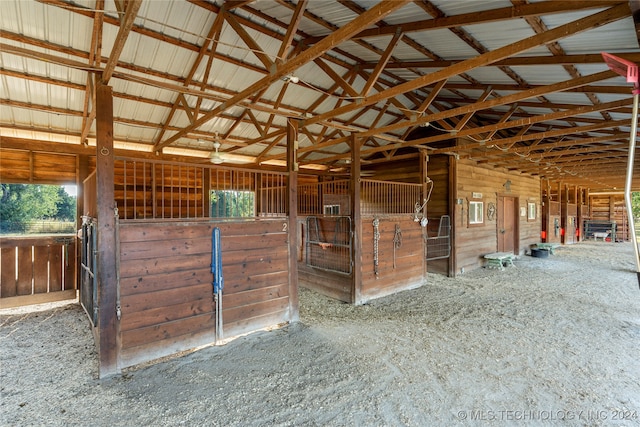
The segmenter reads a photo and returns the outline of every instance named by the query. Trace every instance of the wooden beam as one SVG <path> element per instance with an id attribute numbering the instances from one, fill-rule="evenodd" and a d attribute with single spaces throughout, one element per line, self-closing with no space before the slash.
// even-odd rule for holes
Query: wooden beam
<path id="1" fill-rule="evenodd" d="M 582 64 L 603 64 L 604 62 L 601 54 L 572 54 L 574 55 L 540 56 L 518 56 L 511 58 L 506 58 L 493 63 L 494 66 L 518 66 L 541 65 L 559 65 Z M 386 66 L 386 70 L 420 68 L 445 68 L 463 60 L 450 60 L 438 59 L 436 60 L 404 61 L 399 60 L 391 61 Z M 623 52 L 615 54 L 632 62 L 640 62 L 640 53 L 632 52 Z M 374 69 L 378 62 L 365 62 L 358 65 L 363 69 Z M 498 91 L 499 86 L 494 85 Z"/>
<path id="2" fill-rule="evenodd" d="M 288 203 L 288 223 L 289 257 L 289 321 L 296 323 L 299 319 L 298 275 L 298 223 L 297 219 L 298 215 L 297 211 L 298 199 L 297 192 L 298 182 L 298 161 L 297 156 L 298 134 L 298 122 L 295 120 L 288 120 L 287 125 L 287 141 Z"/>
<path id="3" fill-rule="evenodd" d="M 114 164 L 113 141 L 113 100 L 110 87 L 99 82 L 96 89 L 97 99 L 96 109 L 97 113 L 96 127 L 97 131 L 96 166 L 98 227 L 97 228 L 97 251 L 99 252 L 97 274 L 99 316 L 98 320 L 99 340 L 98 344 L 99 374 L 101 378 L 119 373 L 118 360 L 119 345 L 118 338 L 119 321 L 116 316 L 117 292 L 117 282 L 116 259 L 119 255 L 116 251 L 116 232 L 114 210 Z"/>
<path id="4" fill-rule="evenodd" d="M 351 302 L 356 305 L 361 301 L 362 285 L 362 226 L 361 203 L 361 182 L 360 175 L 361 169 L 360 142 L 354 133 L 349 136 L 349 143 L 351 151 L 350 180 L 350 205 L 353 224 L 352 245 L 352 258 L 353 262 L 352 271 L 352 279 Z"/>
<path id="5" fill-rule="evenodd" d="M 274 63 L 268 55 L 264 51 L 260 45 L 256 42 L 246 30 L 243 25 L 238 22 L 233 14 L 226 14 L 225 16 L 227 22 L 234 30 L 240 37 L 250 50 L 263 64 L 266 70 L 270 71 Z"/>
<path id="6" fill-rule="evenodd" d="M 405 93 L 437 82 L 471 70 L 475 68 L 489 65 L 497 61 L 554 41 L 621 19 L 629 15 L 629 7 L 625 4 L 620 4 L 604 11 L 582 18 L 570 23 L 562 25 L 548 31 L 516 42 L 463 61 L 448 67 L 420 77 L 365 98 L 355 104 L 342 107 L 316 116 L 306 120 L 301 124 L 305 126 L 317 123 L 349 112 Z"/>
<path id="7" fill-rule="evenodd" d="M 120 26 L 117 34 L 108 60 L 104 68 L 102 75 L 102 83 L 107 84 L 113 73 L 133 25 L 139 9 L 142 3 L 142 0 L 129 0 L 127 4 L 127 8 L 124 15 L 121 20 Z"/>
<path id="8" fill-rule="evenodd" d="M 418 123 L 426 123 L 444 119 L 471 112 L 485 109 L 500 105 L 503 105 L 522 101 L 522 100 L 548 93 L 563 91 L 570 88 L 613 77 L 615 73 L 611 71 L 603 71 L 592 75 L 553 84 L 535 89 L 524 90 L 518 93 L 492 99 L 492 100 L 480 102 L 467 106 L 455 108 L 424 116 L 414 121 L 411 125 Z M 368 131 L 362 132 L 363 137 L 388 132 L 406 126 L 405 122 L 400 124 L 390 125 Z M 476 133 L 480 132 L 480 128 L 476 128 Z M 409 141 L 405 144 L 411 145 Z M 499 123 L 493 126 L 500 126 Z M 600 108 L 598 105 L 593 107 Z M 460 136 L 461 132 L 456 135 Z"/>
<path id="9" fill-rule="evenodd" d="M 562 2 L 553 1 L 487 10 L 480 12 L 473 12 L 435 19 L 424 20 L 363 30 L 352 36 L 354 40 L 371 37 L 378 37 L 384 35 L 394 34 L 398 31 L 403 33 L 422 32 L 430 30 L 446 29 L 456 27 L 508 20 L 530 16 L 536 16 L 572 12 L 580 10 L 603 8 L 622 3 L 621 1 L 612 1 L 608 0 L 600 1 L 592 0 L 583 2 L 574 1 Z M 315 37 L 310 37 L 304 40 L 305 44 L 310 45 L 322 39 Z"/>
<path id="10" fill-rule="evenodd" d="M 469 121 L 472 118 L 476 111 L 471 111 L 466 113 L 464 117 L 458 122 L 454 129 L 458 131 L 462 130 Z M 491 94 L 493 90 L 491 87 L 489 87 L 478 97 L 477 102 L 480 103 L 486 100 Z"/>
<path id="11" fill-rule="evenodd" d="M 196 57 L 186 78 L 183 83 L 184 88 L 189 86 L 202 60 L 209 49 L 210 44 L 212 46 L 206 70 L 207 77 L 210 69 L 212 60 L 215 54 L 217 43 L 224 21 L 225 13 L 223 9 L 220 13 L 218 13 L 207 34 L 207 37 L 200 48 Z M 155 140 L 154 144 L 157 145 L 162 139 L 175 114 L 180 103 L 179 95 L 175 100 L 171 109 Z M 204 86 L 206 83 L 206 79 L 203 80 L 200 91 L 204 92 Z M 189 119 L 192 124 L 198 116 Z M 198 95 L 198 100 L 201 101 L 202 97 Z M 181 91 L 180 96 L 181 94 L 184 100 L 184 95 Z"/>
<path id="12" fill-rule="evenodd" d="M 285 35 L 283 39 L 277 56 L 277 60 L 281 61 L 285 61 L 288 56 L 288 51 L 293 41 L 298 29 L 300 23 L 304 14 L 307 4 L 308 0 L 299 0 L 297 4 L 290 22 Z"/>
<path id="13" fill-rule="evenodd" d="M 315 64 L 330 77 L 334 80 L 336 84 L 342 88 L 345 94 L 352 97 L 360 97 L 360 94 L 342 77 L 329 66 L 322 58 L 317 58 L 313 60 Z"/>
<path id="14" fill-rule="evenodd" d="M 378 80 L 381 74 L 385 68 L 390 58 L 393 51 L 402 37 L 402 33 L 399 31 L 394 34 L 392 38 L 376 66 L 369 77 L 362 90 L 361 93 L 362 96 L 366 96 L 369 92 L 373 86 Z"/>
<path id="15" fill-rule="evenodd" d="M 362 28 L 376 22 L 395 10 L 405 5 L 410 0 L 397 0 L 392 2 L 383 2 L 379 3 L 341 28 L 337 30 L 318 43 L 285 62 L 276 66 L 274 71 L 253 84 L 210 112 L 204 115 L 193 124 L 184 128 L 160 144 L 159 148 L 169 145 L 183 136 L 190 131 L 204 124 L 221 113 L 243 101 L 254 93 L 266 87 L 311 61 L 348 39 Z"/>
<path id="16" fill-rule="evenodd" d="M 102 46 L 102 34 L 104 13 L 102 11 L 104 8 L 104 0 L 97 0 L 95 7 L 96 11 L 94 17 L 91 44 L 89 55 L 88 66 L 93 67 L 100 66 Z M 83 107 L 83 121 L 81 127 L 81 142 L 86 144 L 88 135 L 95 116 L 95 75 L 91 73 L 87 73 L 85 93 L 85 97 Z"/>

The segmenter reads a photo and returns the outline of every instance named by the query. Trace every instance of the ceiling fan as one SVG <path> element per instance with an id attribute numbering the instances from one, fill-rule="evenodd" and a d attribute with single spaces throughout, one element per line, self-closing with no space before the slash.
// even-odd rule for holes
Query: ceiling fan
<path id="1" fill-rule="evenodd" d="M 221 145 L 219 141 L 218 134 L 216 131 L 213 146 L 215 150 L 215 151 L 210 153 L 209 159 L 211 163 L 216 164 L 222 164 L 224 161 L 219 151 L 219 149 Z"/>

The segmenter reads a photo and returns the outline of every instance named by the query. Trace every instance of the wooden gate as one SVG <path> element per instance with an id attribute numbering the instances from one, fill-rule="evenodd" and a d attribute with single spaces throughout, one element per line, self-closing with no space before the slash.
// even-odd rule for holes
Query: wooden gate
<path id="1" fill-rule="evenodd" d="M 76 255 L 75 235 L 57 235 L 55 236 L 20 237 L 2 238 L 0 242 L 0 308 L 7 308 L 76 298 Z"/>

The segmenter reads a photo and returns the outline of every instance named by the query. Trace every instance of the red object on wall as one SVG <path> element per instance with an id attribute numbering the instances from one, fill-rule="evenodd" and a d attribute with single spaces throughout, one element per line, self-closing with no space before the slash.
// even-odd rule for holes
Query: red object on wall
<path id="1" fill-rule="evenodd" d="M 564 237 L 565 233 L 565 229 L 563 228 L 561 228 L 560 233 L 561 231 L 561 236 Z"/>
<path id="2" fill-rule="evenodd" d="M 544 231 L 541 231 L 541 238 L 542 242 L 545 242 L 546 240 L 546 231 L 542 230 Z"/>

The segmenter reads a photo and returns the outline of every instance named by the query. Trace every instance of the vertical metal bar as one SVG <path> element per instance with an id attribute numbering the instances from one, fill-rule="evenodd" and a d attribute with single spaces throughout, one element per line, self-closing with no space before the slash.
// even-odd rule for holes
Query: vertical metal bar
<path id="1" fill-rule="evenodd" d="M 634 89 L 634 98 L 632 114 L 633 117 L 630 134 L 628 159 L 625 189 L 625 201 L 629 223 L 629 229 L 631 234 L 634 250 L 637 276 L 639 285 L 640 287 L 640 256 L 635 229 L 632 206 L 631 191 L 633 175 L 634 160 L 636 144 L 637 125 L 638 115 L 638 107 L 640 96 L 640 92 L 638 89 Z"/>
<path id="2" fill-rule="evenodd" d="M 127 217 L 127 214 L 126 216 L 128 202 L 127 201 L 127 191 L 128 181 L 127 166 L 127 162 L 126 160 L 122 160 L 123 167 L 124 171 L 123 195 L 123 197 L 124 203 L 123 201 L 124 207 L 125 217 Z"/>

